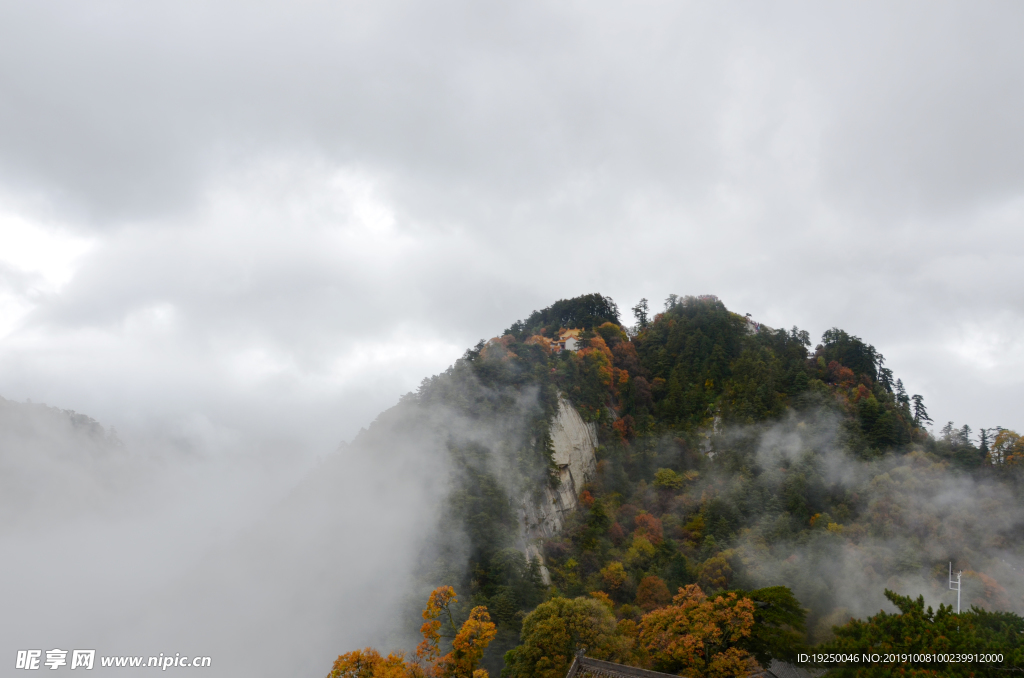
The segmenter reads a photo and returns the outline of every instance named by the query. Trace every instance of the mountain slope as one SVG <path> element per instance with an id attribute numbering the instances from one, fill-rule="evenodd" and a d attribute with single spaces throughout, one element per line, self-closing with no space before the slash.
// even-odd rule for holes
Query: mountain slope
<path id="1" fill-rule="evenodd" d="M 541 596 L 606 593 L 620 618 L 637 618 L 682 584 L 699 583 L 706 591 L 788 585 L 810 611 L 809 641 L 827 639 L 832 625 L 885 606 L 884 587 L 946 601 L 945 573 L 950 560 L 966 571 L 965 600 L 991 608 L 1024 609 L 1019 575 L 1024 519 L 1018 506 L 1019 479 L 1010 465 L 995 463 L 985 434 L 977 447 L 966 429 L 947 428 L 940 439 L 929 434 L 923 399 L 909 396 L 873 346 L 839 329 L 828 330 L 813 351 L 806 331 L 771 329 L 727 310 L 716 297 L 670 297 L 663 312 L 651 317 L 637 307 L 638 326 L 624 330 L 614 303 L 598 294 L 561 302 L 511 326 L 503 336 L 481 343 L 448 372 L 425 382 L 408 400 L 456 409 L 470 421 L 502 434 L 479 447 L 450 442 L 447 449 L 458 469 L 444 529 L 466 536 L 465 568 L 460 570 L 457 557 L 422 577 L 422 592 L 437 584 L 452 584 L 474 604 L 489 606 L 500 633 L 483 664 L 492 672 L 500 666 L 499 653 L 514 643 L 520 621 Z M 521 490 L 558 482 L 557 473 L 542 459 L 558 393 L 564 395 L 599 434 L 594 481 L 580 488 L 580 509 L 570 516 L 559 534 L 537 543 L 553 586 L 546 587 L 538 574 L 541 564 L 524 563 L 513 551 L 518 528 L 505 508 Z M 580 350 L 553 351 L 551 340 L 563 329 L 579 329 Z M 518 428 L 490 423 L 529 402 Z"/>

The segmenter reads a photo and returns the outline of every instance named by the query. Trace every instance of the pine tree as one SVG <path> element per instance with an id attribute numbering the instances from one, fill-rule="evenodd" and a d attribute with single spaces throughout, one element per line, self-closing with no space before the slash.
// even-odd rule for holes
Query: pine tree
<path id="1" fill-rule="evenodd" d="M 913 413 L 915 426 L 923 427 L 925 423 L 932 423 L 933 421 L 928 414 L 926 408 L 923 403 L 923 395 L 916 394 L 911 397 L 913 404 Z"/>
<path id="2" fill-rule="evenodd" d="M 649 310 L 648 301 L 646 298 L 642 298 L 638 304 L 632 308 L 639 329 L 645 329 L 649 323 Z"/>
<path id="3" fill-rule="evenodd" d="M 906 392 L 905 388 L 901 379 L 897 379 L 896 384 L 896 399 L 898 404 L 903 408 L 909 407 L 910 399 Z"/>

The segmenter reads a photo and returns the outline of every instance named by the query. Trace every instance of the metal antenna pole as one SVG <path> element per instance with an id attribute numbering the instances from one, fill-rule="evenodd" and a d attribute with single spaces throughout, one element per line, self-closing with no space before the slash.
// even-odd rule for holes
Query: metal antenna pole
<path id="1" fill-rule="evenodd" d="M 949 563 L 949 589 L 957 591 L 957 614 L 960 615 L 961 603 L 961 583 L 962 571 L 958 572 L 958 575 L 955 581 L 955 589 L 954 588 L 954 581 L 952 577 L 951 562 Z"/>

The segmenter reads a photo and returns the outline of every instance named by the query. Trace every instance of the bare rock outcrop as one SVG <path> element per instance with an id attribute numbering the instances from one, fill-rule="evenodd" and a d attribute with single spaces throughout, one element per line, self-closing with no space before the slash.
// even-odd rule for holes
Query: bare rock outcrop
<path id="1" fill-rule="evenodd" d="M 578 507 L 580 493 L 585 484 L 594 479 L 596 472 L 596 450 L 598 442 L 596 424 L 587 424 L 568 400 L 559 395 L 558 411 L 552 420 L 550 428 L 553 450 L 552 459 L 558 470 L 559 485 L 557 489 L 546 486 L 539 502 L 535 502 L 531 497 L 524 497 L 518 508 L 521 537 L 527 557 L 540 559 L 542 577 L 547 585 L 551 581 L 539 549 L 539 542 L 556 534 L 563 526 L 566 515 Z"/>

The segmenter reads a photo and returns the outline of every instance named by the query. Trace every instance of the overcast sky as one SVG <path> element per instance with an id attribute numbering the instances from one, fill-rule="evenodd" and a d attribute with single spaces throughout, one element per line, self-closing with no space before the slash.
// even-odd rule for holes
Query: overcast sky
<path id="1" fill-rule="evenodd" d="M 42 408 L 4 406 L 9 420 L 38 409 L 36 429 L 8 425 L 0 452 L 0 515 L 0 618 L 6 662 L 16 649 L 52 643 L 110 652 L 211 652 L 222 675 L 280 675 L 323 675 L 335 653 L 361 646 L 401 590 L 416 539 L 424 539 L 442 469 L 419 469 L 426 455 L 343 454 L 313 466 L 428 376 L 442 371 L 471 346 L 558 299 L 597 291 L 613 297 L 625 314 L 643 296 L 658 310 L 667 295 L 716 294 L 733 310 L 775 327 L 799 326 L 815 336 L 836 325 L 876 345 L 910 393 L 921 393 L 937 425 L 1024 428 L 1024 5 L 1018 3 L 513 2 L 129 1 L 0 1 L 0 397 L 76 410 L 116 428 L 134 456 L 77 454 L 83 432 L 45 432 L 60 416 Z M 309 469 L 326 490 L 305 503 L 271 508 Z"/>
<path id="2" fill-rule="evenodd" d="M 329 451 L 471 345 L 559 298 L 597 291 L 613 297 L 625 312 L 644 296 L 657 308 L 667 294 L 717 294 L 731 309 L 769 324 L 820 332 L 837 325 L 875 345 L 912 393 L 922 393 L 936 422 L 1024 429 L 1024 259 L 1024 46 L 1020 3 L 390 2 L 43 2 L 0 2 L 0 396 L 75 409 L 125 431 L 159 431 L 209 446 L 228 439 L 308 455 Z"/>

